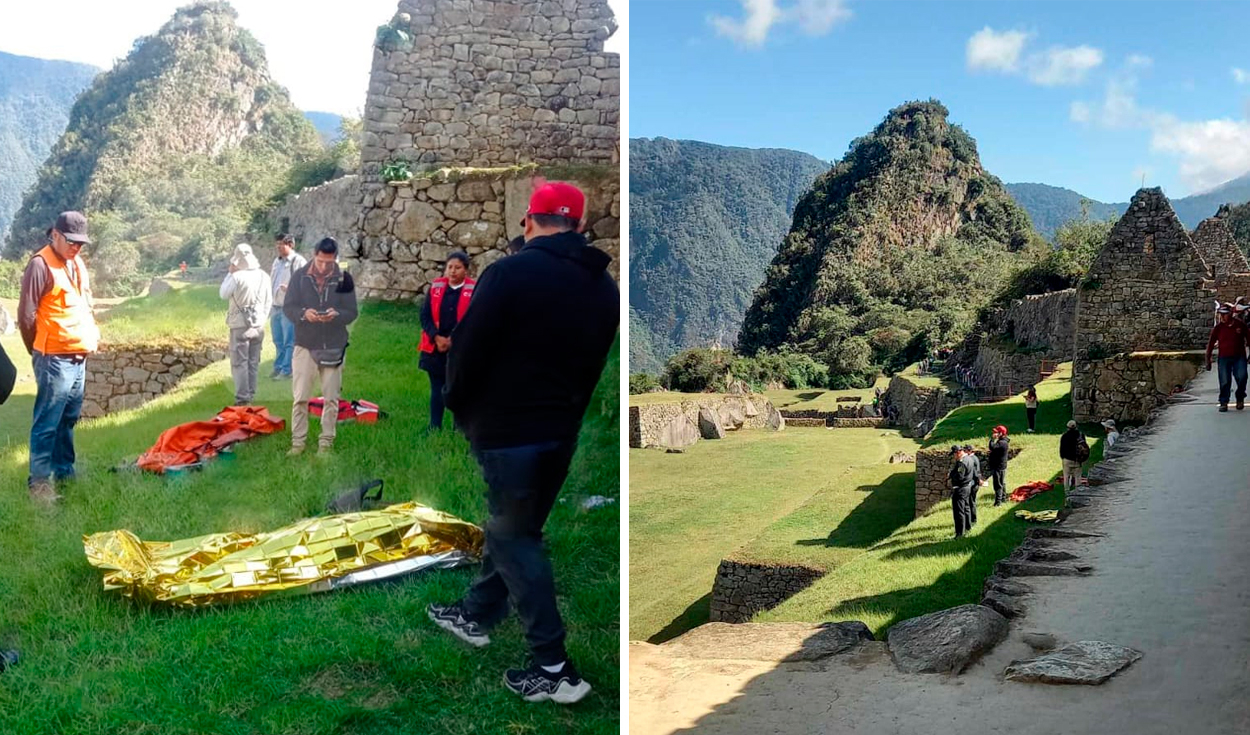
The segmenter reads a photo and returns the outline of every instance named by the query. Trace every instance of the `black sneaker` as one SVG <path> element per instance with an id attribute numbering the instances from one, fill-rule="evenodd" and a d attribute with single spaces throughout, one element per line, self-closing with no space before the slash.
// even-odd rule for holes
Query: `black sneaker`
<path id="1" fill-rule="evenodd" d="M 464 641 L 476 647 L 484 647 L 490 643 L 490 639 L 485 630 L 476 622 L 466 618 L 459 602 L 447 605 L 430 604 L 427 608 L 428 615 L 435 624 Z"/>
<path id="2" fill-rule="evenodd" d="M 561 671 L 553 674 L 536 664 L 526 669 L 511 669 L 505 672 L 504 679 L 506 687 L 529 702 L 553 701 L 560 704 L 573 704 L 585 697 L 591 690 L 591 686 L 580 677 L 571 662 L 566 661 Z"/>
<path id="3" fill-rule="evenodd" d="M 1218 410 L 1220 412 L 1227 412 L 1228 410 L 1228 405 L 1225 403 L 1221 403 Z"/>

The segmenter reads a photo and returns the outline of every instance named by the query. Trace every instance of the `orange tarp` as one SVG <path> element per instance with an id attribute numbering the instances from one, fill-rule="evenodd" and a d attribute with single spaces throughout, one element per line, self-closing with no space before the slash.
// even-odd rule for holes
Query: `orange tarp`
<path id="1" fill-rule="evenodd" d="M 171 428 L 162 433 L 154 445 L 137 460 L 137 466 L 141 469 L 160 474 L 170 469 L 191 464 L 216 456 L 219 451 L 231 445 L 258 435 L 275 433 L 285 429 L 285 420 L 272 416 L 263 406 L 232 406 L 222 409 L 213 420 L 186 423 Z"/>
<path id="2" fill-rule="evenodd" d="M 1053 489 L 1053 485 L 1042 481 L 1032 481 L 1015 489 L 1010 496 L 1011 501 L 1022 502 L 1036 495 Z"/>

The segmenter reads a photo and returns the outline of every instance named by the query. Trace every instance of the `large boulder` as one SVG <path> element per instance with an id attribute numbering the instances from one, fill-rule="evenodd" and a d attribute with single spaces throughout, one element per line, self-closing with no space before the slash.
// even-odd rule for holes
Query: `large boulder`
<path id="1" fill-rule="evenodd" d="M 725 435 L 724 429 L 722 425 L 722 420 L 717 409 L 709 407 L 701 407 L 699 411 L 698 420 L 698 427 L 702 439 L 723 439 Z"/>
<path id="2" fill-rule="evenodd" d="M 759 411 L 753 400 L 746 398 L 743 402 L 743 411 L 746 418 L 753 418 L 759 415 Z"/>
<path id="3" fill-rule="evenodd" d="M 700 438 L 699 428 L 685 415 L 679 415 L 672 420 L 660 431 L 656 441 L 656 445 L 667 449 L 681 449 L 695 444 Z"/>
<path id="4" fill-rule="evenodd" d="M 785 429 L 785 419 L 776 407 L 770 403 L 767 405 L 766 424 L 769 429 L 776 431 Z"/>
<path id="5" fill-rule="evenodd" d="M 148 292 L 150 296 L 157 296 L 173 290 L 173 288 L 171 284 L 164 280 L 159 278 L 154 278 L 150 281 Z"/>
<path id="6" fill-rule="evenodd" d="M 737 430 L 741 428 L 745 422 L 745 416 L 741 407 L 735 404 L 727 402 L 718 412 L 725 428 L 729 430 Z"/>
<path id="7" fill-rule="evenodd" d="M 886 633 L 890 654 L 897 668 L 906 673 L 959 673 L 1004 639 L 1008 632 L 1008 621 L 1001 614 L 983 605 L 968 604 L 905 620 L 891 627 Z"/>
<path id="8" fill-rule="evenodd" d="M 1142 653 L 1133 649 L 1099 641 L 1079 641 L 1030 659 L 1014 661 L 1005 668 L 1004 677 L 1012 681 L 1035 682 L 1057 684 L 1079 684 L 1094 685 L 1101 684 L 1142 657 Z"/>

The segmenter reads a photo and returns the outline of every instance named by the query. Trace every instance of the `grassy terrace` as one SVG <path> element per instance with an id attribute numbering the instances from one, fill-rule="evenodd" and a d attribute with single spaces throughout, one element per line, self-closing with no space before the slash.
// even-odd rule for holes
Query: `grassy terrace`
<path id="1" fill-rule="evenodd" d="M 321 512 L 329 497 L 370 477 L 385 478 L 388 501 L 417 500 L 478 523 L 484 518 L 483 481 L 462 437 L 450 432 L 427 436 L 428 383 L 416 366 L 417 309 L 407 305 L 365 305 L 353 331 L 344 380 L 345 396 L 375 399 L 392 415 L 385 424 L 340 426 L 334 459 L 285 458 L 290 434 L 261 438 L 239 447 L 236 459 L 176 479 L 108 472 L 109 468 L 142 452 L 169 425 L 213 416 L 232 396 L 227 363 L 216 363 L 145 407 L 82 423 L 77 433 L 80 477 L 59 509 L 42 513 L 25 496 L 27 441 L 34 389 L 29 376 L 2 410 L 7 421 L 0 452 L 0 567 L 0 647 L 21 649 L 22 661 L 1 676 L 0 732 L 10 735 L 95 735 L 99 733 L 364 734 L 419 731 L 457 733 L 615 733 L 619 731 L 619 504 L 580 511 L 578 499 L 595 494 L 619 498 L 619 351 L 614 351 L 589 411 L 565 492 L 547 527 L 561 611 L 568 626 L 570 654 L 595 691 L 573 708 L 529 705 L 501 687 L 502 670 L 525 662 L 526 646 L 515 618 L 499 627 L 488 649 L 472 649 L 432 626 L 423 612 L 429 602 L 456 599 L 476 569 L 437 571 L 394 582 L 303 598 L 278 599 L 202 611 L 147 609 L 101 589 L 101 573 L 88 565 L 82 552 L 82 534 L 125 527 L 147 540 L 174 540 L 217 531 L 272 529 Z M 135 326 L 201 317 L 199 325 L 223 324 L 224 308 L 213 287 L 193 287 L 168 298 L 188 311 L 169 311 L 165 297 L 116 309 Z M 290 383 L 262 380 L 257 401 L 289 419 Z M 2 343 L 28 377 L 29 363 L 15 334 Z M 272 355 L 268 342 L 261 372 L 268 374 Z"/>
<path id="2" fill-rule="evenodd" d="M 979 524 L 969 538 L 954 541 L 949 500 L 914 521 L 914 465 L 887 463 L 895 451 L 914 452 L 921 445 L 894 432 L 866 429 L 796 429 L 778 433 L 751 431 L 737 433 L 720 442 L 700 442 L 683 454 L 670 455 L 649 450 L 631 450 L 630 639 L 666 639 L 706 621 L 711 588 L 719 559 L 728 558 L 766 563 L 800 564 L 827 570 L 827 574 L 810 588 L 757 619 L 803 621 L 863 619 L 878 635 L 896 621 L 956 604 L 977 601 L 984 577 L 1021 541 L 1027 525 L 1010 514 L 1016 508 L 1054 508 L 1062 505 L 1062 490 L 1047 492 L 1025 503 L 992 508 L 992 487 L 979 491 Z M 990 427 L 1002 423 L 1008 426 L 1013 444 L 1024 449 L 1007 471 L 1009 489 L 1034 479 L 1052 480 L 1059 472 L 1058 441 L 1070 416 L 1069 371 L 1066 367 L 1039 385 L 1038 434 L 1026 434 L 1022 396 L 991 404 L 972 404 L 957 410 L 938 424 L 925 446 L 987 442 Z M 1089 427 L 1095 462 L 1102 452 Z"/>

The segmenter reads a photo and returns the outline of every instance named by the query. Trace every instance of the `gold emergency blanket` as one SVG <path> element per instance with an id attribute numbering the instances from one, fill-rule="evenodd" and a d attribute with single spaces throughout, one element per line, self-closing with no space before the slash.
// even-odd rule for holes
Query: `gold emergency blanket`
<path id="1" fill-rule="evenodd" d="M 430 568 L 444 568 L 470 563 L 480 557 L 484 535 L 479 527 L 417 503 L 403 503 L 376 510 L 307 519 L 275 531 L 255 534 L 222 533 L 169 542 L 145 542 L 126 529 L 84 536 L 84 549 L 90 564 L 104 570 L 104 588 L 138 600 L 193 608 L 249 600 L 266 594 L 320 592 Z"/>

